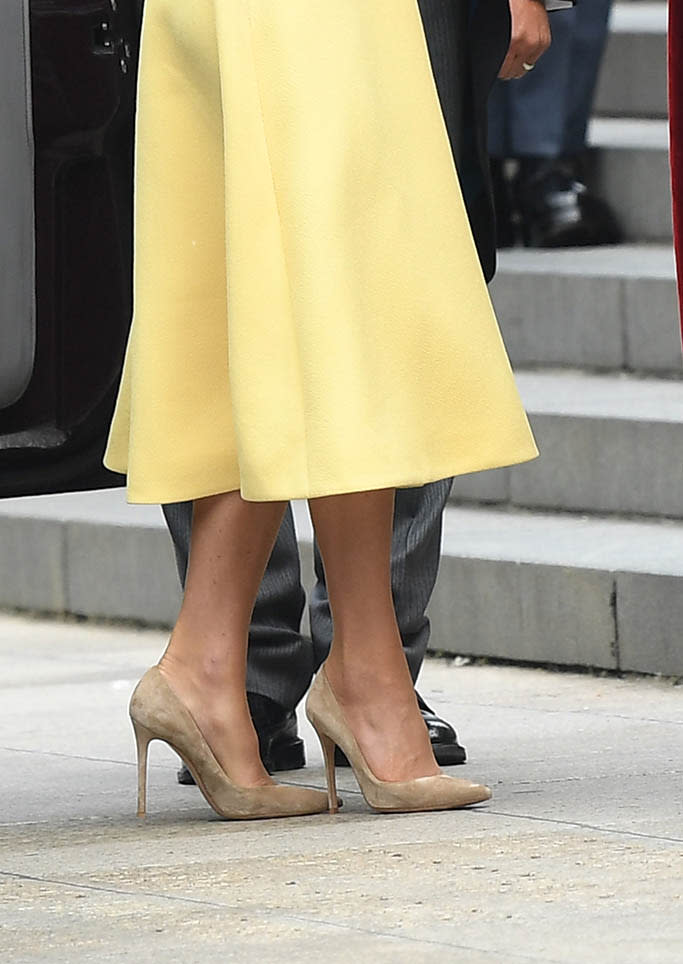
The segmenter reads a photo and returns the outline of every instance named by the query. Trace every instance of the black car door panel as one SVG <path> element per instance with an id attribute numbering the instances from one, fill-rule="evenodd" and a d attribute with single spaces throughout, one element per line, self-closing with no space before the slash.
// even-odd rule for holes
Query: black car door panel
<path id="1" fill-rule="evenodd" d="M 35 349 L 35 301 L 33 178 L 33 127 L 31 117 L 31 90 L 28 35 L 29 31 L 28 1 L 5 3 L 0 7 L 0 62 L 2 66 L 4 95 L 0 97 L 0 135 L 2 162 L 0 166 L 0 338 L 0 409 L 8 407 L 22 396 L 27 387 L 33 372 Z"/>
<path id="2" fill-rule="evenodd" d="M 0 71 L 15 74 L 11 87 L 2 79 L 15 125 L 0 142 L 0 166 L 6 171 L 3 196 L 14 196 L 14 203 L 1 201 L 0 273 L 14 278 L 1 305 L 0 334 L 0 496 L 116 485 L 123 481 L 102 468 L 101 458 L 116 391 L 130 321 L 132 298 L 132 181 L 135 93 L 140 17 L 140 0 L 4 0 L 1 27 L 14 24 L 13 68 L 3 59 Z M 30 83 L 18 84 L 21 58 Z M 31 120 L 21 139 L 18 117 Z M 19 41 L 19 23 L 28 24 Z"/>

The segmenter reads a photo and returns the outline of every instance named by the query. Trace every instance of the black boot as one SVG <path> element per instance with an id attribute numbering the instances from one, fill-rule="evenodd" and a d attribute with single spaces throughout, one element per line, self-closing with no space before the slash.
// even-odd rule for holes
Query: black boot
<path id="1" fill-rule="evenodd" d="M 455 729 L 447 722 L 435 714 L 427 705 L 420 695 L 416 693 L 421 713 L 427 727 L 437 763 L 441 766 L 449 766 L 466 763 L 466 749 L 459 744 Z M 335 756 L 336 765 L 349 767 L 348 759 L 337 746 Z"/>
<path id="2" fill-rule="evenodd" d="M 264 765 L 270 773 L 301 768 L 306 765 L 304 742 L 299 736 L 296 713 L 287 709 L 276 702 L 260 694 L 248 692 L 247 696 L 250 710 L 259 741 L 260 754 Z M 177 775 L 178 782 L 184 785 L 193 785 L 195 781 L 185 764 L 181 765 Z"/>
<path id="3" fill-rule="evenodd" d="M 585 183 L 581 159 L 577 155 L 554 159 L 532 157 L 522 158 L 513 185 L 513 193 L 519 215 L 523 240 L 526 247 L 547 248 L 616 244 L 622 240 L 622 233 L 615 216 L 606 202 L 592 193 Z"/>

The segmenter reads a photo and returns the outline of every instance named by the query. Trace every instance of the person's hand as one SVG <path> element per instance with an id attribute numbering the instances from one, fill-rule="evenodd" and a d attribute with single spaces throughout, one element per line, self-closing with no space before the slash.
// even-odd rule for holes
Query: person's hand
<path id="1" fill-rule="evenodd" d="M 548 16 L 543 0 L 509 0 L 512 20 L 511 41 L 508 53 L 499 74 L 500 79 L 509 80 L 523 77 L 529 69 L 548 48 L 551 42 L 551 34 Z"/>

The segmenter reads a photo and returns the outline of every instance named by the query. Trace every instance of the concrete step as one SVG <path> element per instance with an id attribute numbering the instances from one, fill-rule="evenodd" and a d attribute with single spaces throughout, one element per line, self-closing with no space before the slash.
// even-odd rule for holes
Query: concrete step
<path id="1" fill-rule="evenodd" d="M 589 181 L 596 191 L 612 205 L 620 220 L 627 239 L 639 241 L 668 241 L 672 236 L 671 195 L 668 149 L 668 126 L 665 120 L 596 118 L 591 121 L 588 138 L 590 146 L 596 149 L 593 153 Z"/>
<path id="2" fill-rule="evenodd" d="M 498 274 L 490 287 L 507 347 L 514 364 L 522 366 L 551 365 L 655 372 L 680 376 L 683 371 L 673 252 L 671 245 L 622 245 L 617 247 L 553 250 L 518 249 L 500 252 Z"/>
<path id="3" fill-rule="evenodd" d="M 574 517 L 451 507 L 445 516 L 443 564 L 430 612 L 433 622 L 432 649 L 505 659 L 683 675 L 683 649 L 679 644 L 683 615 L 683 523 Z M 180 599 L 170 542 L 158 507 L 126 506 L 122 490 L 0 501 L 0 607 L 165 626 L 173 623 Z M 305 586 L 312 586 L 312 532 L 306 505 L 294 504 L 302 555 Z"/>
<path id="4" fill-rule="evenodd" d="M 159 506 L 128 506 L 123 488 L 91 492 L 0 500 L 0 608 L 118 620 L 131 620 L 146 625 L 170 626 L 177 615 L 180 593 L 171 542 Z"/>
<path id="5" fill-rule="evenodd" d="M 492 657 L 680 675 L 683 671 L 681 631 L 683 624 L 683 524 L 677 523 L 632 521 L 453 508 L 446 513 L 442 569 L 430 613 L 435 627 L 431 646 L 447 651 Z"/>
<path id="6" fill-rule="evenodd" d="M 663 118 L 667 117 L 667 87 L 666 64 L 667 4 L 663 2 L 625 2 L 621 1 L 613 6 L 610 24 L 610 33 L 601 69 L 596 98 L 595 109 L 598 114 L 610 116 Z"/>
<path id="7" fill-rule="evenodd" d="M 683 518 L 683 382 L 618 375 L 592 375 L 580 372 L 546 371 L 517 373 L 518 384 L 542 454 L 535 462 L 491 472 L 460 477 L 454 487 L 454 499 L 501 502 L 516 506 L 599 513 L 633 514 Z"/>

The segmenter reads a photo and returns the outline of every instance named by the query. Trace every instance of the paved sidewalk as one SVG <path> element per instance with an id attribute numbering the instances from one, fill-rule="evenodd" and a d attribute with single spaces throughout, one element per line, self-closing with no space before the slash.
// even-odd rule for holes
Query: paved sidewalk
<path id="1" fill-rule="evenodd" d="M 214 818 L 196 790 L 175 784 L 175 757 L 158 743 L 152 746 L 149 819 L 135 820 L 133 742 L 126 716 L 126 701 L 136 678 L 159 655 L 165 636 L 156 632 L 0 617 L 0 758 L 3 775 L 0 810 L 0 946 L 6 962 L 247 962 L 512 962 L 631 964 L 678 964 L 683 958 L 683 689 L 666 680 L 601 678 L 528 669 L 427 662 L 420 685 L 424 694 L 459 730 L 472 762 L 454 772 L 488 781 L 495 791 L 491 804 L 467 812 L 385 816 L 368 811 L 350 774 L 342 775 L 345 805 L 340 815 L 254 823 L 226 823 Z M 319 749 L 306 726 L 310 767 L 284 778 L 319 786 L 323 782 Z"/>

